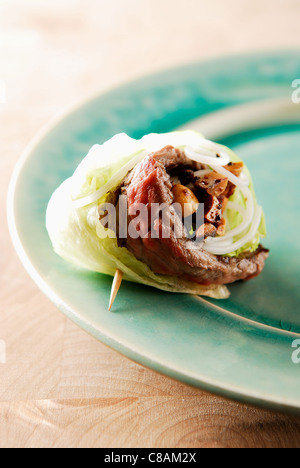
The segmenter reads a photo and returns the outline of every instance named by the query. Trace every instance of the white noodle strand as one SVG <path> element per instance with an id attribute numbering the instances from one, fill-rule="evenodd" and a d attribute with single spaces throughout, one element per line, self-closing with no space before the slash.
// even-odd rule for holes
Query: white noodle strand
<path id="1" fill-rule="evenodd" d="M 248 179 L 243 177 L 244 178 L 237 177 L 229 171 L 223 167 L 216 166 L 215 164 L 210 166 L 216 171 L 228 178 L 228 180 L 234 184 L 236 186 L 240 188 L 248 187 L 249 183 L 249 181 Z"/>
<path id="2" fill-rule="evenodd" d="M 212 163 L 216 166 L 225 166 L 230 162 L 230 158 L 228 154 L 223 150 L 211 150 L 200 148 L 192 148 L 187 146 L 185 150 L 185 154 L 191 159 L 197 162 L 210 165 L 212 168 Z"/>
<path id="3" fill-rule="evenodd" d="M 256 234 L 261 222 L 262 212 L 262 208 L 258 205 L 255 210 L 254 216 L 251 227 L 247 234 L 241 239 L 231 244 L 227 247 L 225 245 L 216 247 L 216 246 L 209 245 L 208 246 L 206 242 L 203 247 L 207 252 L 217 255 L 225 255 L 240 249 L 247 243 L 252 241 Z"/>

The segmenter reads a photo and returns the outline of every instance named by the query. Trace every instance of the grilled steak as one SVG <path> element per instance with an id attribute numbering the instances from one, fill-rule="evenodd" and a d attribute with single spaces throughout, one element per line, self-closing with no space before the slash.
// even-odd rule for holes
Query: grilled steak
<path id="1" fill-rule="evenodd" d="M 194 172 L 202 169 L 201 164 L 190 161 L 182 151 L 169 146 L 147 156 L 128 174 L 121 187 L 121 193 L 127 196 L 128 204 L 129 222 L 137 216 L 134 207 L 141 203 L 149 208 L 148 225 L 143 227 L 143 236 L 133 238 L 129 236 L 125 239 L 120 241 L 120 245 L 124 246 L 135 255 L 137 259 L 145 263 L 157 274 L 177 276 L 203 285 L 216 284 L 226 284 L 241 280 L 251 279 L 261 272 L 269 252 L 261 246 L 253 253 L 244 253 L 238 257 L 218 256 L 209 253 L 201 248 L 201 244 L 190 237 L 189 233 L 184 229 L 182 217 L 177 213 L 173 206 L 174 199 L 172 191 L 172 177 L 180 178 L 181 174 L 184 179 L 183 183 L 189 183 L 191 188 L 197 190 L 199 184 L 194 176 Z M 222 226 L 222 202 L 216 196 L 222 197 L 219 188 L 226 188 L 223 179 L 214 181 L 210 178 L 206 178 L 205 182 L 199 190 L 210 189 L 205 192 L 205 197 L 210 197 L 210 203 L 215 203 L 215 218 L 212 214 L 209 219 L 210 229 L 201 229 L 202 232 L 215 232 L 218 225 Z M 159 215 L 153 223 L 150 214 L 150 208 L 153 203 L 163 204 L 167 207 L 164 212 L 170 221 L 171 228 L 168 236 L 164 236 L 164 223 Z M 176 235 L 180 232 L 180 236 Z"/>

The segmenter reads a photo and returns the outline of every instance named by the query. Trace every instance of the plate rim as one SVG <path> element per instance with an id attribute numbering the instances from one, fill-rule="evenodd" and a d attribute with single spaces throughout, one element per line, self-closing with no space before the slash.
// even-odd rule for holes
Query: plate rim
<path id="1" fill-rule="evenodd" d="M 45 137 L 76 111 L 97 99 L 110 93 L 132 85 L 136 82 L 158 76 L 172 71 L 185 69 L 191 66 L 202 65 L 209 62 L 217 62 L 221 59 L 244 57 L 257 57 L 257 54 L 247 53 L 211 58 L 207 60 L 194 62 L 174 67 L 167 68 L 135 79 L 101 92 L 94 93 L 90 96 L 80 100 L 76 103 L 66 107 L 40 129 L 25 148 L 17 162 L 11 176 L 7 193 L 6 208 L 8 228 L 15 249 L 18 256 L 29 275 L 39 288 L 55 305 L 61 312 L 92 336 L 119 353 L 143 366 L 175 380 L 209 392 L 241 402 L 267 408 L 294 413 L 300 411 L 300 400 L 291 400 L 287 401 L 285 397 L 281 399 L 261 392 L 247 391 L 230 384 L 222 382 L 202 376 L 195 377 L 191 372 L 184 374 L 171 367 L 154 360 L 132 347 L 130 349 L 116 340 L 103 333 L 90 324 L 90 328 L 86 327 L 84 322 L 74 308 L 70 308 L 53 290 L 42 277 L 31 261 L 29 256 L 24 247 L 17 228 L 15 208 L 15 198 L 17 185 L 23 169 L 33 152 L 39 145 Z M 277 56 L 284 51 L 272 51 L 260 52 L 260 56 Z M 288 52 L 300 54 L 297 49 Z"/>

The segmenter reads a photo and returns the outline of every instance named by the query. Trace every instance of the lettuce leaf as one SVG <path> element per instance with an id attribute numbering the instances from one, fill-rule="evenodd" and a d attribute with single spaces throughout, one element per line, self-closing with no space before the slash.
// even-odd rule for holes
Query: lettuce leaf
<path id="1" fill-rule="evenodd" d="M 73 201 L 92 194 L 104 185 L 126 164 L 142 151 L 152 152 L 158 150 L 167 145 L 171 145 L 184 149 L 186 145 L 199 145 L 204 136 L 194 131 L 182 131 L 163 134 L 153 134 L 147 135 L 140 140 L 135 140 L 124 134 L 118 134 L 102 145 L 95 145 L 77 168 L 71 178 L 67 180 L 54 192 L 48 205 L 46 217 L 46 226 L 55 252 L 66 260 L 81 268 L 86 269 L 113 276 L 117 268 L 121 269 L 124 274 L 124 279 L 171 292 L 195 294 L 219 299 L 229 297 L 229 292 L 226 286 L 220 285 L 203 286 L 193 282 L 174 277 L 155 274 L 148 266 L 135 258 L 133 254 L 126 249 L 118 246 L 116 237 L 108 236 L 99 220 L 98 207 L 101 202 L 105 201 L 107 194 L 99 200 L 81 208 L 76 208 Z M 260 236 L 266 232 L 263 221 L 256 236 L 247 248 L 254 249 L 258 244 Z M 229 213 L 230 227 L 234 227 L 239 222 L 235 213 Z M 239 160 L 236 155 L 232 152 L 232 161 Z M 115 188 L 123 180 L 124 175 L 116 183 Z M 238 254 L 234 251 L 232 255 Z"/>

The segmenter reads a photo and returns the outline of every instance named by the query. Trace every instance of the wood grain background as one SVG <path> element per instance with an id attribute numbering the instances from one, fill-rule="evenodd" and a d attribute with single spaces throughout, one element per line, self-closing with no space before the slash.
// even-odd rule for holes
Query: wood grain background
<path id="1" fill-rule="evenodd" d="M 278 414 L 229 401 L 183 385 L 135 364 L 95 340 L 64 317 L 35 286 L 24 270 L 13 249 L 7 229 L 5 204 L 8 182 L 15 164 L 27 143 L 48 120 L 69 106 L 96 92 L 105 91 L 126 81 L 163 68 L 219 55 L 257 50 L 300 47 L 299 23 L 300 5 L 299 0 L 187 0 L 175 2 L 168 0 L 41 0 L 0 0 L 0 212 L 1 218 L 0 241 L 0 342 L 6 353 L 6 364 L 0 354 L 0 447 L 159 447 L 235 447 L 300 447 L 300 418 Z"/>

